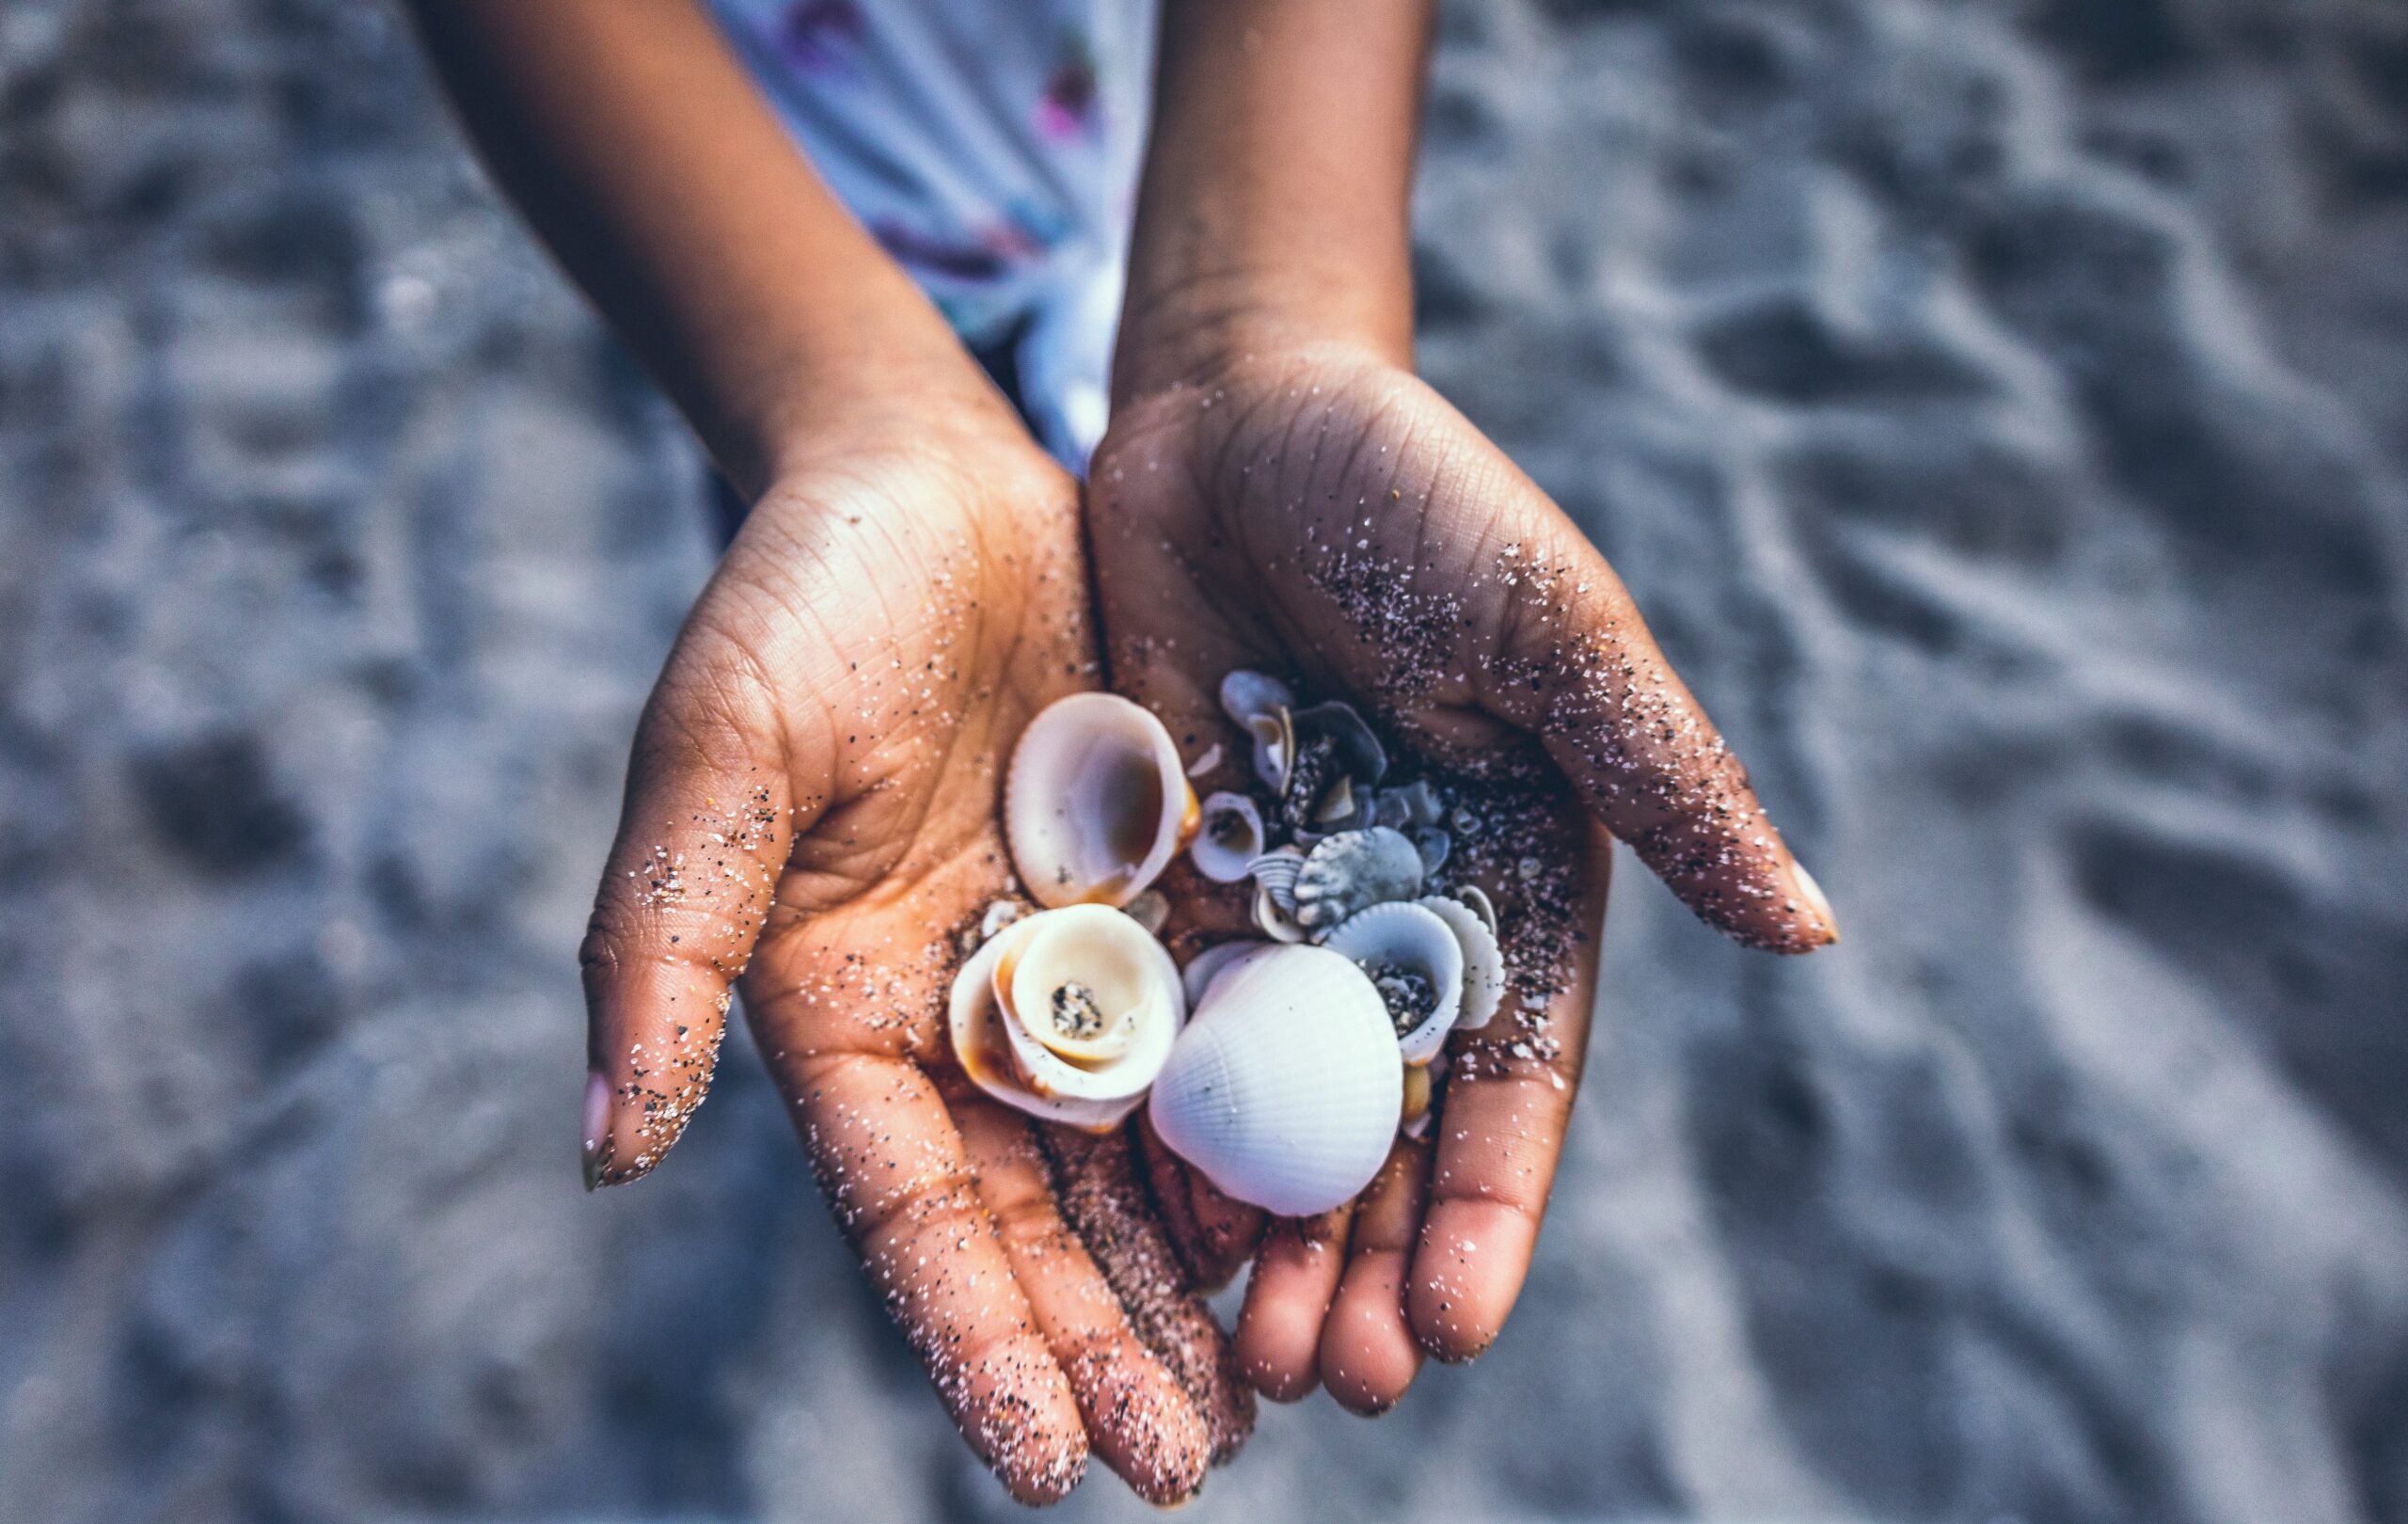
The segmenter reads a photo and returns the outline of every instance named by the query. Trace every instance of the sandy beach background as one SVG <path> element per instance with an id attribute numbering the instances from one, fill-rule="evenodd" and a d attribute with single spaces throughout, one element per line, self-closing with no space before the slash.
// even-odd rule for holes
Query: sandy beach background
<path id="1" fill-rule="evenodd" d="M 1844 914 L 1846 946 L 1800 964 L 1747 955 L 1699 928 L 1635 870 L 1616 884 L 1599 1047 L 1529 1296 L 1498 1349 L 1368 1424 L 1324 1402 L 1277 1411 L 1188 1516 L 1200 1520 L 1665 1519 L 2400 1524 L 2408 1516 L 2408 8 L 2392 0 L 1503 0 L 1449 8 L 1418 214 L 1425 365 L 1604 545 Z M 589 1199 L 575 1185 L 582 1032 L 573 960 L 637 706 L 706 562 L 696 459 L 673 419 L 497 207 L 385 8 L 325 0 L 16 0 L 0 12 L 0 1517 L 10 1524 L 1005 1519 L 1016 1513 L 961 1449 L 831 1231 L 781 1115 L 741 1046 L 678 1155 L 642 1185 Z M 1057 1516 L 1133 1519 L 1144 1511 L 1099 1472 Z"/>

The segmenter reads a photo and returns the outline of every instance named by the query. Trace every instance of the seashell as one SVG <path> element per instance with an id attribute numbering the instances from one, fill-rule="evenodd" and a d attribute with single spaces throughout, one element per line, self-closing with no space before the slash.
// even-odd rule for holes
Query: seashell
<path id="1" fill-rule="evenodd" d="M 1294 908 L 1294 886 L 1306 859 L 1306 853 L 1294 846 L 1283 846 L 1254 859 L 1248 865 L 1247 871 L 1262 888 L 1266 889 L 1283 911 L 1292 912 Z"/>
<path id="2" fill-rule="evenodd" d="M 1311 1215 L 1336 1207 L 1362 1191 L 1386 1159 L 1402 1114 L 1404 1078 L 1385 1006 L 1368 979 L 1347 960 L 1320 947 L 1293 946 L 1268 951 L 1219 974 L 1155 1082 L 1149 1115 L 1162 1140 L 1226 1194 L 1284 1216 Z"/>
<path id="3" fill-rule="evenodd" d="M 1248 722 L 1245 727 L 1253 741 L 1252 762 L 1257 778 L 1275 793 L 1284 794 L 1291 777 L 1296 743 L 1288 710 L 1281 708 Z"/>
<path id="4" fill-rule="evenodd" d="M 1255 939 L 1242 939 L 1216 945 L 1195 956 L 1181 972 L 1182 988 L 1191 1008 L 1198 1006 L 1213 979 L 1232 966 L 1236 960 L 1253 953 L 1269 950 L 1279 944 Z"/>
<path id="5" fill-rule="evenodd" d="M 1308 931 L 1326 933 L 1370 905 L 1416 897 L 1425 875 L 1421 856 L 1410 838 L 1390 828 L 1377 827 L 1329 837 L 1313 848 L 1296 876 L 1294 920 Z"/>
<path id="6" fill-rule="evenodd" d="M 1192 779 L 1203 777 L 1220 766 L 1223 756 L 1224 747 L 1216 741 L 1186 768 L 1187 776 Z"/>
<path id="7" fill-rule="evenodd" d="M 955 977 L 948 1007 L 949 1035 L 964 1072 L 986 1093 L 1031 1115 L 1090 1129 L 1109 1129 L 1134 1110 L 1168 1058 L 1187 1008 L 1180 974 L 1165 949 L 1130 917 L 1107 906 L 1084 905 L 1039 912 L 1008 925 L 968 960 Z"/>
<path id="8" fill-rule="evenodd" d="M 1433 1078 L 1429 1065 L 1412 1065 L 1407 1068 L 1404 1077 L 1401 1131 L 1418 1139 L 1426 1129 L 1433 1110 L 1434 1093 Z"/>
<path id="9" fill-rule="evenodd" d="M 1218 695 L 1225 714 L 1253 739 L 1253 766 L 1259 779 L 1276 793 L 1284 791 L 1294 753 L 1294 737 L 1289 715 L 1296 701 L 1288 685 L 1265 674 L 1241 669 L 1226 675 Z"/>
<path id="10" fill-rule="evenodd" d="M 1485 1026 L 1499 1007 L 1507 989 L 1507 970 L 1501 947 L 1492 924 L 1463 900 L 1441 895 L 1425 897 L 1415 902 L 1445 921 L 1454 933 L 1462 952 L 1464 987 L 1461 1010 L 1453 1025 L 1457 1031 L 1476 1031 Z M 1480 896 L 1478 888 L 1466 885 L 1464 892 Z"/>
<path id="11" fill-rule="evenodd" d="M 1255 720 L 1295 706 L 1295 695 L 1285 683 L 1268 674 L 1238 668 L 1226 675 L 1219 690 L 1219 703 L 1229 719 L 1241 727 L 1251 729 Z"/>
<path id="12" fill-rule="evenodd" d="M 1170 911 L 1169 900 L 1159 888 L 1149 888 L 1133 898 L 1120 909 L 1149 933 L 1158 937 L 1168 919 Z"/>
<path id="13" fill-rule="evenodd" d="M 1435 874 L 1450 855 L 1451 839 L 1446 831 L 1434 828 L 1423 828 L 1411 832 L 1411 838 L 1423 862 L 1426 874 Z"/>
<path id="14" fill-rule="evenodd" d="M 1250 865 L 1263 853 L 1267 840 L 1261 815 L 1254 801 L 1241 793 L 1223 791 L 1209 796 L 1201 805 L 1201 826 L 1189 850 L 1197 870 L 1214 882 L 1234 883 L 1247 877 Z"/>
<path id="15" fill-rule="evenodd" d="M 1322 945 L 1353 960 L 1371 979 L 1388 1011 L 1402 1058 L 1409 1066 L 1426 1062 L 1438 1052 L 1461 1013 L 1465 986 L 1465 958 L 1452 923 L 1423 904 L 1397 902 L 1373 905 L 1339 926 Z"/>
<path id="16" fill-rule="evenodd" d="M 1048 908 L 1089 902 L 1123 906 L 1150 884 L 1176 854 L 1194 824 L 1195 802 L 1175 743 L 1162 722 L 1148 710 L 1114 694 L 1085 692 L 1064 697 L 1042 710 L 1024 731 L 1013 754 L 1005 792 L 1006 833 L 1016 868 L 1030 896 Z"/>
<path id="17" fill-rule="evenodd" d="M 1378 799 L 1378 823 L 1403 829 L 1436 826 L 1445 816 L 1445 806 L 1428 779 L 1418 779 L 1411 784 L 1380 791 Z"/>
<path id="18" fill-rule="evenodd" d="M 1493 902 L 1485 891 L 1476 884 L 1465 882 L 1450 891 L 1450 895 L 1472 908 L 1494 936 L 1498 934 L 1500 925 L 1497 913 Z"/>
<path id="19" fill-rule="evenodd" d="M 981 943 L 995 936 L 1006 928 L 1029 914 L 1030 908 L 1025 902 L 1014 897 L 1003 897 L 992 901 L 983 914 L 978 930 L 978 938 Z"/>
<path id="20" fill-rule="evenodd" d="M 1388 763 L 1385 748 L 1370 726 L 1351 705 L 1340 701 L 1330 701 L 1292 711 L 1291 719 L 1298 751 L 1323 738 L 1332 741 L 1338 771 L 1367 792 L 1384 778 Z"/>
<path id="21" fill-rule="evenodd" d="M 1253 906 L 1253 917 L 1259 929 L 1275 941 L 1285 944 L 1300 943 L 1306 939 L 1307 932 L 1295 919 L 1292 911 L 1280 905 L 1275 895 L 1267 884 L 1259 884 Z"/>

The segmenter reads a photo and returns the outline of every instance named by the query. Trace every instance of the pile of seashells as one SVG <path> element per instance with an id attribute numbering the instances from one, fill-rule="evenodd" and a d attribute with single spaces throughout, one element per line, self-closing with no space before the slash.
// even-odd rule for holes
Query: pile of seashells
<path id="1" fill-rule="evenodd" d="M 999 900 L 950 992 L 950 1037 L 968 1075 L 987 1093 L 1039 1118 L 1101 1132 L 1146 1104 L 1160 1138 L 1228 1195 L 1283 1215 L 1312 1215 L 1352 1199 L 1374 1176 L 1399 1131 L 1426 1128 L 1447 1035 L 1485 1025 L 1500 1005 L 1508 980 L 1492 903 L 1476 885 L 1445 883 L 1450 844 L 1445 802 L 1427 780 L 1384 787 L 1390 761 L 1372 729 L 1344 702 L 1301 707 L 1286 684 L 1243 670 L 1223 682 L 1221 706 L 1252 741 L 1257 792 L 1219 791 L 1197 802 L 1173 737 L 1152 712 L 1109 693 L 1072 694 L 1042 710 L 1018 742 L 1005 786 L 1006 836 L 1022 882 L 1042 910 Z M 1252 881 L 1252 917 L 1261 936 L 1211 945 L 1180 969 L 1157 937 L 1169 907 L 1152 884 L 1184 848 L 1202 877 L 1229 886 Z"/>

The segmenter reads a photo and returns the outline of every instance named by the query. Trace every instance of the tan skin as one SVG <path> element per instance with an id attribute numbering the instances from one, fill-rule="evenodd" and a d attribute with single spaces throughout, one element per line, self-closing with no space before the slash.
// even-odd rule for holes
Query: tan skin
<path id="1" fill-rule="evenodd" d="M 1177 1278 L 1175 1257 L 1217 1277 L 1260 1246 L 1237 1344 L 1247 1377 L 1273 1396 L 1299 1396 L 1318 1379 L 1360 1411 L 1392 1404 L 1427 1351 L 1462 1357 L 1490 1342 L 1525 1275 L 1576 1074 L 1593 968 L 1592 939 L 1553 1002 L 1554 1057 L 1531 1060 L 1459 1037 L 1457 1079 L 1427 1145 L 1403 1144 L 1360 1203 L 1314 1224 L 1264 1225 L 1142 1144 L 1048 1133 L 976 1096 L 945 1049 L 935 1014 L 964 926 L 1010 884 L 995 821 L 999 766 L 1030 714 L 1101 677 L 1076 485 L 1039 452 L 905 276 L 844 214 L 768 113 L 691 0 L 416 0 L 426 45 L 499 180 L 673 398 L 753 512 L 685 625 L 636 735 L 625 812 L 584 950 L 594 1074 L 587 1142 L 588 1183 L 618 1183 L 657 1165 L 705 1090 L 733 981 L 834 1211 L 971 1444 L 1024 1501 L 1060 1497 L 1094 1453 L 1153 1501 L 1186 1498 L 1245 1435 L 1250 1412 L 1228 1349 Z M 1396 493 L 1394 556 L 1474 602 L 1454 658 L 1611 656 L 1654 678 L 1661 663 L 1595 552 L 1497 452 L 1411 376 L 1402 215 L 1427 16 L 1389 0 L 1171 5 L 1165 13 L 1162 107 L 1144 192 L 1115 420 L 1085 506 L 1112 680 L 1197 734 L 1218 722 L 1206 695 L 1236 659 L 1281 665 L 1371 706 L 1443 762 L 1471 743 L 1553 759 L 1529 786 L 1581 788 L 1606 825 L 1675 845 L 1703 797 L 1679 773 L 1726 766 L 1693 727 L 1673 749 L 1644 742 L 1664 712 L 1481 681 L 1404 694 L 1375 681 L 1358 633 L 1302 573 L 1313 494 Z M 1721 922 L 1766 944 L 1798 949 L 1829 939 L 1828 917 L 1801 901 L 1777 844 L 1672 881 Z M 1501 534 L 1574 573 L 1539 603 L 1480 583 Z M 1602 913 L 1606 833 L 1587 835 L 1584 917 Z"/>
<path id="2" fill-rule="evenodd" d="M 1545 494 L 1412 371 L 1407 208 L 1429 9 L 1390 0 L 1171 0 L 1116 374 L 1114 422 L 1092 465 L 1086 503 L 1113 682 L 1167 716 L 1176 732 L 1242 746 L 1214 712 L 1220 675 L 1241 664 L 1291 673 L 1372 710 L 1440 773 L 1512 770 L 1532 788 L 1560 798 L 1564 839 L 1585 839 L 1578 895 L 1589 928 L 1601 923 L 1610 831 L 1707 919 L 1751 945 L 1801 953 L 1837 939 L 1831 913 L 1763 817 L 1741 770 L 1658 652 L 1613 572 Z M 1543 1024 L 1506 1019 L 1454 1040 L 1455 1075 L 1427 1146 L 1404 1142 L 1358 1204 L 1308 1224 L 1275 1224 L 1262 1243 L 1236 1337 L 1242 1368 L 1266 1395 L 1293 1401 L 1321 1382 L 1347 1407 L 1378 1413 L 1397 1402 L 1427 1354 L 1464 1360 L 1494 1341 L 1527 1275 L 1578 1077 L 1594 980 L 1594 937 L 1576 949 Z M 1153 1182 L 1189 1262 L 1210 1279 L 1253 1247 L 1254 1216 L 1156 1152 Z M 1442 610 L 1442 632 L 1394 616 Z M 1386 589 L 1369 611 L 1354 587 Z"/>
<path id="3" fill-rule="evenodd" d="M 954 1063 L 935 1020 L 959 929 L 1010 885 L 996 825 L 999 759 L 1043 704 L 1098 681 L 1074 483 L 1038 448 L 913 286 L 840 210 L 762 105 L 704 16 L 684 0 L 514 0 L 506 6 L 423 2 L 420 32 L 489 162 L 556 252 L 669 389 L 753 510 L 685 625 L 638 727 L 623 818 L 583 950 L 594 1072 L 586 1151 L 589 1184 L 624 1183 L 657 1165 L 706 1089 L 732 979 L 832 1207 L 965 1436 L 1016 1498 L 1050 1501 L 1076 1484 L 1091 1452 L 1156 1502 L 1190 1497 L 1251 1421 L 1245 1395 L 1200 1304 L 1161 1285 L 1144 1190 L 1125 1153 L 1080 1151 L 1064 1169 L 1026 1120 L 976 1096 Z M 1085 1239 L 1064 1222 L 1072 1202 L 1118 1230 Z"/>

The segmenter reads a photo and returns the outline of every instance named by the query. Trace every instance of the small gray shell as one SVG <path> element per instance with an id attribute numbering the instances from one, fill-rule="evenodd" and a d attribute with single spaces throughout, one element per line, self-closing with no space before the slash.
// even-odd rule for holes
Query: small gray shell
<path id="1" fill-rule="evenodd" d="M 1410 838 L 1391 828 L 1375 827 L 1328 837 L 1314 848 L 1298 873 L 1293 888 L 1296 922 L 1309 931 L 1323 935 L 1370 905 L 1417 897 L 1425 874 L 1421 853 Z"/>
<path id="2" fill-rule="evenodd" d="M 1417 849 L 1420 853 L 1426 873 L 1434 874 L 1443 866 L 1451 851 L 1451 837 L 1444 831 L 1434 827 L 1415 830 L 1411 834 Z"/>
<path id="3" fill-rule="evenodd" d="M 1250 728 L 1256 720 L 1294 706 L 1294 694 L 1284 682 L 1266 674 L 1239 668 L 1228 674 L 1221 684 L 1219 699 L 1224 711 L 1232 722 L 1243 728 Z"/>
<path id="4" fill-rule="evenodd" d="M 1291 712 L 1291 721 L 1299 749 L 1317 738 L 1327 737 L 1335 743 L 1339 770 L 1367 794 L 1385 777 L 1388 763 L 1385 748 L 1370 726 L 1352 706 L 1342 701 L 1329 701 Z"/>
<path id="5" fill-rule="evenodd" d="M 1377 823 L 1402 829 L 1433 827 L 1438 825 L 1445 813 L 1445 806 L 1427 779 L 1419 779 L 1409 785 L 1379 791 L 1377 806 Z"/>

